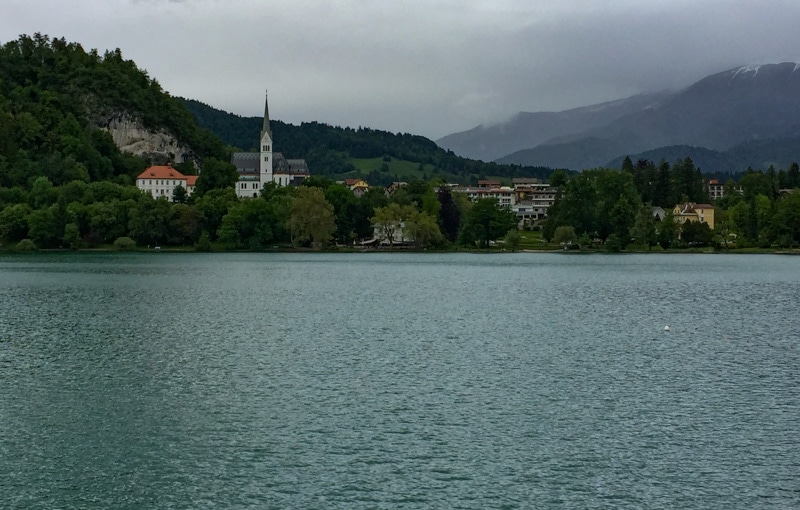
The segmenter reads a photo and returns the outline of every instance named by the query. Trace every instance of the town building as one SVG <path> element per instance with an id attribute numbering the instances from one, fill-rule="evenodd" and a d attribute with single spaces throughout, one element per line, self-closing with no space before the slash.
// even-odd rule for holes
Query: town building
<path id="1" fill-rule="evenodd" d="M 674 219 L 679 224 L 683 224 L 688 221 L 693 222 L 707 223 L 710 228 L 714 229 L 715 224 L 714 217 L 714 207 L 709 204 L 683 203 L 675 206 L 673 210 Z"/>
<path id="2" fill-rule="evenodd" d="M 706 186 L 708 194 L 711 200 L 716 200 L 720 198 L 724 197 L 725 193 L 724 189 L 724 185 L 720 184 L 717 179 L 712 179 L 707 181 Z"/>
<path id="3" fill-rule="evenodd" d="M 136 185 L 142 192 L 147 193 L 156 198 L 166 197 L 167 200 L 172 201 L 176 187 L 182 187 L 186 190 L 187 196 L 193 194 L 198 176 L 191 175 L 187 176 L 183 174 L 169 164 L 164 166 L 151 166 L 139 175 L 136 180 Z"/>
<path id="4" fill-rule="evenodd" d="M 311 175 L 304 159 L 286 159 L 280 152 L 273 152 L 273 138 L 269 121 L 268 96 L 265 100 L 265 110 L 262 128 L 260 135 L 259 152 L 237 152 L 232 154 L 231 161 L 236 167 L 239 179 L 236 185 L 236 192 L 238 197 L 258 197 L 262 189 L 269 183 L 274 182 L 281 186 L 297 185 Z"/>
<path id="5" fill-rule="evenodd" d="M 386 189 L 387 195 L 391 195 L 396 191 L 402 187 L 407 185 L 407 182 L 403 181 L 393 181 Z"/>
<path id="6" fill-rule="evenodd" d="M 340 182 L 350 189 L 356 197 L 360 198 L 361 196 L 369 190 L 369 186 L 367 182 L 362 179 L 356 178 L 351 178 Z"/>
<path id="7" fill-rule="evenodd" d="M 479 187 L 456 187 L 452 188 L 452 192 L 464 193 L 473 202 L 483 198 L 493 198 L 497 200 L 500 205 L 510 207 L 516 204 L 516 192 L 511 188 L 506 186 L 488 187 L 477 186 Z"/>
<path id="8" fill-rule="evenodd" d="M 540 221 L 546 218 L 548 208 L 554 204 L 557 192 L 557 188 L 548 184 L 541 183 L 538 179 L 532 178 L 518 178 L 513 180 L 516 197 L 516 206 L 514 209 L 520 219 L 525 221 L 532 222 Z"/>
<path id="9" fill-rule="evenodd" d="M 457 186 L 452 188 L 452 192 L 464 193 L 472 202 L 482 198 L 495 198 L 501 206 L 505 206 L 515 213 L 521 223 L 532 223 L 546 218 L 548 208 L 554 203 L 558 188 L 542 183 L 536 178 L 513 178 L 514 187 L 501 186 L 499 181 L 482 180 L 477 187 L 465 187 Z"/>

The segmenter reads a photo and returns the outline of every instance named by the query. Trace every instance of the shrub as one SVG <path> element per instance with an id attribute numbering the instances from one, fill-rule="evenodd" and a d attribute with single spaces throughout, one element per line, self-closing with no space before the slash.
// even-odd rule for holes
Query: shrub
<path id="1" fill-rule="evenodd" d="M 15 247 L 15 251 L 33 251 L 37 250 L 35 243 L 30 239 L 26 238 L 18 242 Z"/>
<path id="2" fill-rule="evenodd" d="M 136 246 L 135 241 L 129 237 L 119 237 L 114 241 L 113 246 L 115 250 L 122 251 L 128 251 L 133 250 Z"/>
<path id="3" fill-rule="evenodd" d="M 195 245 L 195 250 L 201 252 L 211 252 L 212 248 L 210 241 L 209 233 L 204 230 L 201 235 L 198 241 Z"/>

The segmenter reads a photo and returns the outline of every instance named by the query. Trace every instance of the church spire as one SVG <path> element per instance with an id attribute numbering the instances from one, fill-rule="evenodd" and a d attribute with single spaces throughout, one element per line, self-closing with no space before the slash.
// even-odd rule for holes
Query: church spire
<path id="1" fill-rule="evenodd" d="M 265 94 L 265 106 L 263 124 L 261 135 L 263 139 L 264 133 L 268 134 L 270 139 L 272 139 L 272 135 L 270 127 L 269 113 L 268 104 L 268 90 Z"/>

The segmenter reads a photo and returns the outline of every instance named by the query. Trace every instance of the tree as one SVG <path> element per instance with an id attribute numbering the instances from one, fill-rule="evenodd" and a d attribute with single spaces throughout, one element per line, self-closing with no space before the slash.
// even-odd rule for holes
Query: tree
<path id="1" fill-rule="evenodd" d="M 689 246 L 699 246 L 699 247 L 711 245 L 713 241 L 713 233 L 708 224 L 697 221 L 686 221 L 681 228 L 681 241 Z"/>
<path id="2" fill-rule="evenodd" d="M 174 204 L 172 207 L 171 217 L 169 225 L 169 243 L 175 245 L 193 244 L 197 242 L 203 230 L 203 215 L 196 207 L 185 204 Z"/>
<path id="3" fill-rule="evenodd" d="M 732 237 L 735 237 L 733 225 L 731 218 L 730 211 L 715 206 L 715 225 L 714 232 L 716 235 L 716 241 L 717 245 L 722 245 L 727 250 Z"/>
<path id="4" fill-rule="evenodd" d="M 792 189 L 800 187 L 800 167 L 797 162 L 793 162 L 787 172 L 787 179 L 786 188 Z"/>
<path id="5" fill-rule="evenodd" d="M 565 246 L 568 245 L 577 240 L 577 236 L 575 230 L 572 226 L 560 226 L 555 229 L 552 241 L 557 244 Z"/>
<path id="6" fill-rule="evenodd" d="M 170 203 L 165 198 L 153 199 L 146 195 L 131 210 L 128 224 L 130 236 L 140 245 L 155 246 L 167 243 L 169 239 L 169 228 L 172 218 L 173 211 Z M 126 237 L 121 235 L 118 237 Z"/>
<path id="7" fill-rule="evenodd" d="M 483 198 L 477 200 L 471 209 L 467 212 L 461 238 L 466 245 L 476 241 L 479 246 L 488 247 L 491 242 L 503 236 L 510 230 L 516 227 L 517 220 L 515 214 L 507 208 L 502 206 L 493 198 Z"/>
<path id="8" fill-rule="evenodd" d="M 630 234 L 637 244 L 643 245 L 647 245 L 649 251 L 651 247 L 655 245 L 657 241 L 656 232 L 656 224 L 651 205 L 647 204 L 639 208 L 634 221 L 634 225 L 631 227 Z"/>
<path id="9" fill-rule="evenodd" d="M 666 250 L 673 246 L 677 241 L 679 228 L 676 222 L 675 223 L 674 215 L 671 209 L 665 213 L 663 220 L 658 225 L 657 237 L 658 243 L 664 250 Z"/>
<path id="10" fill-rule="evenodd" d="M 224 189 L 217 189 L 209 191 L 196 201 L 195 208 L 203 215 L 204 221 L 204 227 L 210 234 L 212 240 L 216 240 L 216 234 L 222 223 L 222 220 L 231 208 L 239 202 L 234 189 L 230 188 Z"/>
<path id="11" fill-rule="evenodd" d="M 65 226 L 64 233 L 62 238 L 63 244 L 73 249 L 78 249 L 82 245 L 82 241 L 79 228 L 76 223 L 69 223 Z"/>
<path id="12" fill-rule="evenodd" d="M 238 174 L 235 165 L 228 162 L 219 160 L 214 158 L 208 158 L 204 163 L 201 171 L 197 180 L 194 193 L 200 198 L 212 189 L 221 189 L 234 188 L 238 180 Z"/>
<path id="13" fill-rule="evenodd" d="M 135 241 L 129 237 L 119 237 L 113 242 L 113 246 L 115 250 L 122 251 L 130 251 L 135 249 L 136 245 Z"/>
<path id="14" fill-rule="evenodd" d="M 551 174 L 549 178 L 549 184 L 554 187 L 560 187 L 566 184 L 569 179 L 569 175 L 566 171 L 562 169 L 558 169 Z"/>
<path id="15" fill-rule="evenodd" d="M 20 241 L 28 236 L 28 218 L 31 213 L 31 208 L 26 204 L 21 203 L 12 205 L 6 207 L 0 211 L 0 239 L 4 239 L 10 241 Z"/>
<path id="16" fill-rule="evenodd" d="M 519 247 L 521 243 L 521 235 L 518 229 L 510 229 L 506 235 L 503 239 L 504 246 L 511 250 L 512 252 L 516 252 Z"/>
<path id="17" fill-rule="evenodd" d="M 403 226 L 404 235 L 419 249 L 440 245 L 443 241 L 443 237 L 435 218 L 429 214 L 422 212 L 414 211 L 405 222 Z"/>
<path id="18" fill-rule="evenodd" d="M 334 235 L 337 240 L 342 243 L 347 243 L 351 241 L 354 233 L 357 211 L 358 213 L 358 200 L 350 189 L 343 185 L 331 183 L 324 191 L 325 199 L 333 206 L 335 218 L 336 228 Z"/>
<path id="19" fill-rule="evenodd" d="M 673 200 L 673 193 L 670 175 L 670 165 L 664 160 L 661 161 L 656 172 L 655 182 L 652 199 L 653 205 L 662 207 L 665 209 L 672 209 L 677 202 Z"/>
<path id="20" fill-rule="evenodd" d="M 413 215 L 416 210 L 412 205 L 401 205 L 397 203 L 391 203 L 384 207 L 375 209 L 375 214 L 372 219 L 373 224 L 378 233 L 379 239 L 387 241 L 390 247 L 394 246 L 396 234 L 403 233 L 403 224 Z"/>
<path id="21" fill-rule="evenodd" d="M 783 246 L 797 246 L 800 242 L 800 193 L 792 193 L 776 201 L 776 209 L 771 221 L 771 226 L 778 243 Z"/>
<path id="22" fill-rule="evenodd" d="M 774 197 L 773 192 L 773 186 L 772 179 L 767 175 L 762 172 L 756 172 L 749 169 L 745 176 L 741 178 L 739 183 L 743 192 L 745 200 L 750 200 L 758 195 L 762 195 L 771 199 Z"/>
<path id="23" fill-rule="evenodd" d="M 672 170 L 670 183 L 672 188 L 671 207 L 680 202 L 707 202 L 708 198 L 704 187 L 703 178 L 700 170 L 695 167 L 691 158 L 688 157 L 683 160 L 679 160 L 674 163 Z"/>
<path id="24" fill-rule="evenodd" d="M 45 177 L 39 177 L 34 180 L 29 197 L 29 202 L 32 208 L 37 209 L 50 206 L 57 201 L 58 193 L 54 188 L 49 179 Z"/>
<path id="25" fill-rule="evenodd" d="M 53 246 L 57 239 L 57 221 L 52 208 L 34 210 L 28 217 L 28 228 L 30 238 L 40 247 L 44 247 Z"/>
<path id="26" fill-rule="evenodd" d="M 621 166 L 621 170 L 622 172 L 626 172 L 632 175 L 634 174 L 634 168 L 633 163 L 630 157 L 631 156 L 626 155 L 623 161 Z"/>
<path id="27" fill-rule="evenodd" d="M 189 196 L 186 189 L 183 186 L 179 185 L 173 189 L 173 193 L 172 200 L 175 203 L 182 203 L 180 204 L 186 203 Z"/>
<path id="28" fill-rule="evenodd" d="M 577 233 L 585 233 L 593 237 L 598 237 L 604 241 L 612 233 L 616 234 L 621 241 L 626 243 L 629 238 L 629 230 L 633 225 L 636 211 L 642 204 L 633 183 L 633 178 L 630 173 L 604 169 L 587 170 L 572 178 L 559 190 L 554 204 L 549 208 L 543 234 L 546 239 L 551 239 L 557 226 L 572 225 Z"/>
<path id="29" fill-rule="evenodd" d="M 325 195 L 321 189 L 316 188 L 300 187 L 291 202 L 291 213 L 288 226 L 292 236 L 292 243 L 296 246 L 310 242 L 314 248 L 321 249 L 331 240 L 336 229 L 334 207 L 325 199 Z"/>
<path id="30" fill-rule="evenodd" d="M 441 186 L 437 194 L 437 198 L 440 204 L 439 215 L 439 222 L 444 235 L 451 242 L 455 242 L 457 238 L 460 226 L 461 212 L 453 198 L 449 188 L 445 186 Z"/>
<path id="31" fill-rule="evenodd" d="M 269 204 L 263 200 L 243 200 L 233 205 L 222 219 L 221 224 L 217 232 L 217 238 L 231 248 L 246 248 L 252 250 L 258 250 L 262 249 L 274 240 L 273 227 L 276 223 L 276 219 Z"/>

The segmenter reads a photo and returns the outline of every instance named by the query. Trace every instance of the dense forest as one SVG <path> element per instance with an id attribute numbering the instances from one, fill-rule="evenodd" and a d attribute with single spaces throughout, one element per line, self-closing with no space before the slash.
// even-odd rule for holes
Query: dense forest
<path id="1" fill-rule="evenodd" d="M 36 34 L 32 37 L 25 35 L 0 47 L 0 186 L 29 186 L 38 177 L 46 177 L 54 184 L 62 184 L 73 180 L 90 181 L 107 180 L 128 183 L 147 166 L 148 162 L 119 151 L 108 133 L 100 129 L 113 115 L 123 112 L 130 114 L 150 129 L 166 129 L 180 141 L 192 147 L 200 159 L 207 157 L 227 159 L 227 151 L 223 143 L 209 131 L 198 128 L 192 116 L 182 104 L 163 91 L 158 82 L 139 69 L 134 62 L 124 59 L 119 49 L 99 54 L 96 50 L 86 51 L 79 44 Z"/>
<path id="2" fill-rule="evenodd" d="M 553 170 L 545 167 L 525 167 L 517 165 L 503 165 L 467 159 L 457 156 L 451 151 L 446 151 L 427 138 L 406 133 L 394 133 L 362 127 L 357 128 L 337 127 L 315 122 L 302 123 L 298 126 L 271 119 L 275 149 L 290 158 L 303 158 L 307 160 L 312 173 L 333 178 L 352 177 L 364 178 L 369 184 L 386 186 L 398 178 L 376 171 L 365 174 L 356 174 L 350 159 L 392 158 L 430 166 L 437 171 L 456 176 L 459 183 L 470 184 L 490 176 L 510 179 L 516 177 L 534 177 L 546 180 Z M 259 117 L 242 117 L 215 109 L 198 101 L 181 99 L 197 120 L 198 125 L 215 133 L 228 145 L 245 150 L 255 149 L 263 119 Z"/>

